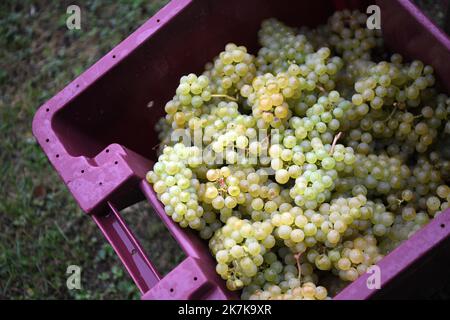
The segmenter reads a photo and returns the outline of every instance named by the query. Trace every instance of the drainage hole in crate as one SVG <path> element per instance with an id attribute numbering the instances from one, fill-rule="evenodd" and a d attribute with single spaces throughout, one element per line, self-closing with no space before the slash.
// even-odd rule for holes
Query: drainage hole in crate
<path id="1" fill-rule="evenodd" d="M 199 279 L 196 277 L 193 278 L 195 282 L 196 281 Z"/>
<path id="2" fill-rule="evenodd" d="M 79 84 L 76 84 L 76 88 L 79 88 Z"/>
<path id="3" fill-rule="evenodd" d="M 174 292 L 174 289 L 172 288 L 170 288 L 170 292 Z"/>
<path id="4" fill-rule="evenodd" d="M 56 154 L 56 158 L 59 158 L 59 154 Z"/>
<path id="5" fill-rule="evenodd" d="M 102 184 L 102 182 L 99 182 L 100 187 Z"/>
<path id="6" fill-rule="evenodd" d="M 160 19 L 157 19 L 158 24 L 160 21 Z"/>
<path id="7" fill-rule="evenodd" d="M 82 170 L 81 169 L 81 173 L 84 173 L 86 171 Z"/>
<path id="8" fill-rule="evenodd" d="M 445 224 L 441 224 L 440 226 L 441 228 L 445 228 Z"/>
<path id="9" fill-rule="evenodd" d="M 111 56 L 114 58 L 116 58 L 116 55 Z"/>
<path id="10" fill-rule="evenodd" d="M 46 112 L 49 112 L 50 109 L 48 108 L 46 108 Z"/>
<path id="11" fill-rule="evenodd" d="M 48 143 L 49 141 L 49 139 L 44 140 Z"/>
<path id="12" fill-rule="evenodd" d="M 115 161 L 114 164 L 117 165 L 118 163 L 118 161 Z"/>
<path id="13" fill-rule="evenodd" d="M 109 149 L 106 149 L 106 153 L 109 153 Z"/>

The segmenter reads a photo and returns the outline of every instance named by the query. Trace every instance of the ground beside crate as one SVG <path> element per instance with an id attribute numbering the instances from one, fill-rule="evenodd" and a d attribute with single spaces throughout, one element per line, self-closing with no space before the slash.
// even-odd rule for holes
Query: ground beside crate
<path id="1" fill-rule="evenodd" d="M 104 5 L 99 1 L 90 0 L 82 2 L 82 30 L 69 32 L 65 26 L 66 10 L 72 1 L 25 1 L 1 1 L 0 6 L 0 111 L 0 182 L 4 191 L 0 195 L 0 299 L 73 299 L 118 299 L 139 298 L 138 290 L 109 245 L 105 241 L 94 222 L 83 214 L 31 135 L 31 122 L 36 108 L 62 88 L 138 27 L 167 2 L 167 0 L 137 1 Z M 66 286 L 66 268 L 70 263 L 82 266 L 82 290 L 69 291 Z M 131 220 L 137 219 L 129 212 Z"/>

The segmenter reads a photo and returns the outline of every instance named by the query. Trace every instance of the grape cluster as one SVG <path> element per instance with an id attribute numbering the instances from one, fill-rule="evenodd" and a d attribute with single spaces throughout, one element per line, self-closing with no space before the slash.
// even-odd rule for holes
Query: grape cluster
<path id="1" fill-rule="evenodd" d="M 363 118 L 358 117 L 350 123 L 351 133 L 355 137 L 365 138 L 369 143 L 365 142 L 361 145 L 356 146 L 358 152 L 364 154 L 384 149 L 389 155 L 399 155 L 405 160 L 415 152 L 425 153 L 437 138 L 449 111 L 444 96 L 433 97 L 431 88 L 435 82 L 432 67 L 423 65 L 421 61 L 414 61 L 409 64 L 401 64 L 402 59 L 400 55 L 393 55 L 390 62 L 385 61 L 369 66 L 365 65 L 355 77 L 354 90 L 350 99 L 357 108 L 366 110 Z M 354 141 L 358 140 L 351 137 L 347 141 Z"/>
<path id="2" fill-rule="evenodd" d="M 182 128 L 186 128 L 189 121 L 192 117 L 202 115 L 202 107 L 206 103 L 211 100 L 211 88 L 209 84 L 209 78 L 205 76 L 200 76 L 198 77 L 194 74 L 190 74 L 181 78 L 179 85 L 176 90 L 176 94 L 173 99 L 168 102 L 165 106 L 166 118 L 166 123 L 171 125 L 172 129 Z"/>
<path id="3" fill-rule="evenodd" d="M 348 10 L 336 11 L 328 20 L 327 24 L 316 29 L 310 30 L 304 27 L 303 29 L 309 40 L 317 46 L 321 46 L 326 45 L 333 49 L 340 56 L 347 62 L 351 62 L 359 59 L 368 60 L 372 59 L 372 51 L 382 48 L 383 43 L 380 30 L 376 29 L 372 30 L 366 27 L 367 15 L 356 10 L 352 11 Z"/>
<path id="4" fill-rule="evenodd" d="M 206 65 L 206 70 L 203 74 L 210 79 L 212 79 L 211 86 L 215 95 L 228 95 L 235 96 L 238 91 L 246 84 L 250 84 L 252 81 L 256 74 L 255 57 L 248 53 L 246 48 L 243 46 L 238 46 L 232 43 L 226 46 L 224 51 L 220 53 L 213 63 Z"/>
<path id="5" fill-rule="evenodd" d="M 406 63 L 399 54 L 389 55 L 384 49 L 380 31 L 365 29 L 366 14 L 345 10 L 333 15 L 326 24 L 313 29 L 288 27 L 274 18 L 264 21 L 258 34 L 261 48 L 254 57 L 244 46 L 229 43 L 201 75 L 189 74 L 182 77 L 173 97 L 165 106 L 166 115 L 156 125 L 160 142 L 157 161 L 146 177 L 170 217 L 182 227 L 196 230 L 206 240 L 217 263 L 216 270 L 230 290 L 241 290 L 243 299 L 327 299 L 363 274 L 387 254 L 448 208 L 450 197 L 450 125 L 447 118 L 450 111 L 450 98 L 437 90 L 432 67 L 415 60 Z"/>
<path id="6" fill-rule="evenodd" d="M 259 51 L 256 58 L 257 72 L 261 74 L 273 72 L 274 73 L 285 72 L 289 68 L 291 64 L 297 65 L 301 65 L 305 62 L 307 54 L 312 54 L 314 50 L 313 46 L 309 43 L 304 35 L 300 34 L 296 34 L 295 30 L 287 26 L 275 19 L 269 19 L 264 21 L 258 34 L 260 43 L 262 47 Z"/>
<path id="7" fill-rule="evenodd" d="M 227 280 L 226 285 L 231 290 L 241 289 L 245 286 L 251 284 L 251 278 L 257 275 L 258 269 L 264 262 L 263 254 L 275 245 L 275 239 L 271 234 L 274 226 L 267 222 L 252 222 L 248 220 L 238 218 L 233 216 L 228 219 L 223 227 L 216 232 L 209 242 L 209 246 L 218 263 L 216 269 L 217 273 L 224 279 Z"/>
<path id="8" fill-rule="evenodd" d="M 307 255 L 308 260 L 313 260 L 317 268 L 321 270 L 332 270 L 333 273 L 338 275 L 341 280 L 348 281 L 354 281 L 361 275 L 367 272 L 368 268 L 376 263 L 383 258 L 378 247 L 376 238 L 372 235 L 367 235 L 363 237 L 358 237 L 352 240 L 345 241 L 340 245 L 330 250 L 326 250 L 326 253 L 319 254 L 316 250 L 310 250 Z"/>
<path id="9" fill-rule="evenodd" d="M 182 144 L 177 144 L 172 147 L 165 147 L 152 171 L 148 172 L 146 179 L 153 184 L 153 188 L 164 206 L 165 212 L 176 222 L 185 227 L 189 225 L 193 229 L 200 230 L 204 228 L 206 223 L 203 217 L 204 213 L 203 207 L 199 205 L 197 191 L 200 185 L 199 181 L 193 173 L 190 166 L 194 165 L 198 150 L 194 147 L 187 148 Z"/>
<path id="10" fill-rule="evenodd" d="M 306 261 L 300 262 L 286 247 L 282 247 L 274 252 L 270 251 L 263 255 L 263 263 L 260 267 L 260 270 L 249 285 L 244 288 L 242 295 L 242 299 L 259 300 L 266 300 L 270 299 L 283 300 L 320 300 L 329 299 L 328 292 L 325 287 L 316 285 L 317 281 L 317 277 L 314 271 L 313 264 Z"/>
<path id="11" fill-rule="evenodd" d="M 288 289 L 284 292 L 278 285 L 271 285 L 267 286 L 265 290 L 255 290 L 252 294 L 248 296 L 249 300 L 326 300 L 330 299 L 326 288 L 322 286 L 317 286 L 311 282 L 307 282 L 299 286 L 295 287 L 292 289 Z M 244 295 L 245 299 L 248 295 Z"/>
<path id="12" fill-rule="evenodd" d="M 396 190 L 400 190 L 406 187 L 411 171 L 409 167 L 403 163 L 400 159 L 382 154 L 378 156 L 374 154 L 370 154 L 367 156 L 357 154 L 355 164 L 351 172 L 349 172 L 344 176 L 343 174 L 337 181 L 336 191 L 341 192 L 348 192 L 356 185 L 362 185 L 368 189 L 370 194 L 375 196 L 384 195 Z"/>

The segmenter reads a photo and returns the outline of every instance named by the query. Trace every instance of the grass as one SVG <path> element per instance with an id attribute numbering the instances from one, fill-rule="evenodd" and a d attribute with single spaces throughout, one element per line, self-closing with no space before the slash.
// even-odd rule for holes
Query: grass
<path id="1" fill-rule="evenodd" d="M 36 109 L 122 40 L 168 1 L 83 1 L 81 5 L 81 30 L 68 30 L 65 25 L 67 6 L 73 2 L 65 1 L 11 1 L 0 2 L 0 137 L 0 183 L 3 189 L 0 195 L 0 299 L 110 299 L 139 298 L 139 293 L 110 246 L 106 242 L 93 222 L 81 211 L 33 138 L 31 130 L 31 122 Z M 154 253 L 151 257 L 162 262 L 158 265 L 164 274 L 181 258 L 173 249 L 175 245 L 156 218 L 145 208 L 139 206 L 127 214 L 127 220 L 140 226 L 139 234 L 144 235 L 144 248 Z M 71 263 L 82 267 L 81 290 L 68 290 L 66 286 L 66 269 Z"/>

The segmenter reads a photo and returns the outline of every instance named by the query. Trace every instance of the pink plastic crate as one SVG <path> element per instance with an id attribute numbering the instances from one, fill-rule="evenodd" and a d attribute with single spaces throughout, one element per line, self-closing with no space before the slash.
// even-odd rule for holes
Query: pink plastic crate
<path id="1" fill-rule="evenodd" d="M 180 76 L 192 72 L 200 72 L 205 64 L 221 51 L 229 41 L 247 46 L 255 54 L 258 47 L 256 34 L 262 20 L 269 17 L 276 17 L 288 24 L 314 26 L 325 21 L 336 9 L 351 8 L 364 8 L 368 1 L 322 0 L 311 1 L 267 0 L 225 1 L 203 0 L 174 0 L 121 43 L 55 96 L 38 109 L 33 122 L 33 132 L 40 145 L 82 209 L 93 218 L 119 256 L 141 292 L 143 299 L 230 299 L 239 297 L 236 293 L 229 292 L 215 272 L 215 263 L 208 251 L 207 245 L 192 232 L 181 228 L 166 215 L 155 194 L 144 178 L 156 157 L 153 148 L 158 142 L 153 128 L 156 121 L 164 112 L 164 104 L 172 97 Z M 382 290 L 369 290 L 366 285 L 367 276 L 363 276 L 345 288 L 335 299 L 400 298 L 426 296 L 439 287 L 450 266 L 450 211 L 447 210 L 377 264 L 382 268 Z M 408 57 L 420 59 L 433 66 L 448 94 L 450 87 L 450 40 L 408 0 L 381 0 L 376 2 L 382 8 L 382 22 L 386 40 L 391 49 Z M 120 210 L 145 198 L 149 201 L 188 257 L 162 279 L 132 232 L 119 215 Z"/>

